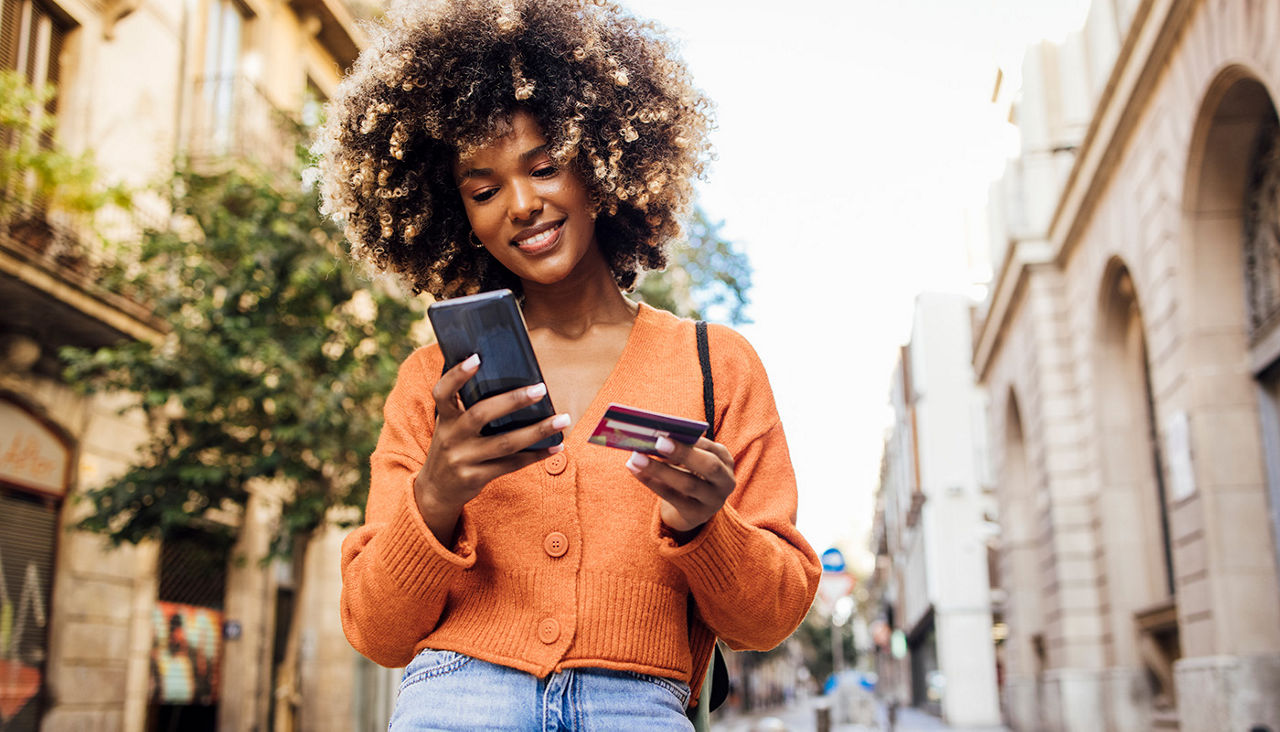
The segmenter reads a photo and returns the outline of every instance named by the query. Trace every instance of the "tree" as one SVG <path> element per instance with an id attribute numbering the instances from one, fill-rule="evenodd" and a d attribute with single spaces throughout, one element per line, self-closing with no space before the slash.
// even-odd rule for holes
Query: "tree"
<path id="1" fill-rule="evenodd" d="M 692 220 L 686 227 L 687 239 L 671 245 L 668 268 L 660 272 L 651 272 L 644 274 L 636 291 L 638 299 L 681 316 L 702 319 L 722 320 L 735 325 L 750 322 L 745 313 L 751 281 L 752 268 L 746 255 L 734 244 L 723 237 L 720 232 L 724 222 L 711 222 L 701 207 L 695 207 Z"/>
<path id="2" fill-rule="evenodd" d="M 284 552 L 324 520 L 329 507 L 363 506 L 368 484 L 368 461 L 381 427 L 381 407 L 400 363 L 413 348 L 408 335 L 421 310 L 390 287 L 361 277 L 342 255 L 339 230 L 319 214 L 315 190 L 276 185 L 264 174 L 235 169 L 210 176 L 184 169 L 173 177 L 168 191 L 179 225 L 146 231 L 125 283 L 170 326 L 163 343 L 127 342 L 97 350 L 65 349 L 66 379 L 86 392 L 127 391 L 138 395 L 137 408 L 144 409 L 155 429 L 139 460 L 123 474 L 86 494 L 92 510 L 79 526 L 108 535 L 116 543 L 175 536 L 195 524 L 215 533 L 234 534 L 233 528 L 200 519 L 207 509 L 244 508 L 254 479 L 283 479 L 293 490 L 283 507 L 274 547 Z"/>

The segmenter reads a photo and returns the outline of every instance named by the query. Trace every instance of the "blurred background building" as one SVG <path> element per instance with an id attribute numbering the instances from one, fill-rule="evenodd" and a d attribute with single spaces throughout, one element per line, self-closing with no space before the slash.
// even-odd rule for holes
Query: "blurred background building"
<path id="1" fill-rule="evenodd" d="M 138 221 L 107 208 L 91 223 L 46 208 L 40 200 L 7 201 L 0 227 L 0 568 L 0 728 L 7 730 L 252 730 L 279 729 L 342 730 L 384 727 L 395 672 L 376 670 L 351 650 L 338 627 L 338 531 L 321 532 L 302 565 L 264 561 L 283 486 L 260 485 L 244 514 L 218 517 L 239 527 L 236 545 L 220 545 L 194 532 L 184 540 L 111 548 L 100 536 L 70 530 L 83 514 L 74 497 L 122 471 L 149 434 L 142 416 L 120 416 L 130 397 L 83 397 L 61 378 L 57 352 L 62 345 L 98 346 L 130 339 L 161 342 L 166 331 L 144 304 L 107 289 L 95 278 L 105 253 L 95 230 L 126 240 Z M 58 120 L 51 138 L 73 152 L 92 151 L 106 181 L 142 186 L 167 178 L 178 158 L 216 167 L 247 159 L 279 168 L 293 161 L 297 126 L 314 123 L 319 108 L 364 41 L 344 0 L 92 0 L 1 0 L 0 68 L 18 72 L 32 85 L 52 84 L 57 91 L 48 108 Z M 166 203 L 144 197 L 134 202 L 143 220 L 166 221 Z M 282 663 L 290 629 L 297 634 L 297 665 Z"/>
<path id="2" fill-rule="evenodd" d="M 885 445 L 872 542 L 877 558 L 872 591 L 881 598 L 880 627 L 902 635 L 896 654 L 891 637 L 881 630 L 881 651 L 877 654 L 880 692 L 899 704 L 920 707 L 957 726 L 992 726 L 1000 724 L 991 589 L 988 573 L 989 545 L 995 503 L 988 477 L 983 398 L 974 381 L 970 360 L 971 301 L 964 295 L 926 293 L 917 298 L 910 343 L 902 348 L 890 389 L 895 420 Z"/>
<path id="3" fill-rule="evenodd" d="M 975 328 L 973 362 L 978 381 L 987 392 L 1001 527 L 999 581 L 1007 597 L 1004 700 L 1005 717 L 1016 730 L 1246 730 L 1257 724 L 1280 729 L 1280 600 L 1276 538 L 1280 528 L 1280 404 L 1277 400 L 1280 294 L 1280 164 L 1275 103 L 1280 84 L 1280 2 L 1177 0 L 1095 0 L 1084 28 L 1060 44 L 1043 44 L 1027 53 L 1020 94 L 997 91 L 1022 133 L 1022 152 L 991 192 L 992 256 L 996 276 Z"/>

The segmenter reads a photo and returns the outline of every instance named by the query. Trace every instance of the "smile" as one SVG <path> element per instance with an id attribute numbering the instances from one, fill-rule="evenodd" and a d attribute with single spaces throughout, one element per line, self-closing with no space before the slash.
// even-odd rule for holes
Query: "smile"
<path id="1" fill-rule="evenodd" d="M 564 222 L 562 221 L 545 227 L 537 227 L 532 235 L 526 235 L 522 238 L 514 239 L 512 243 L 526 254 L 536 254 L 548 250 L 557 243 Z"/>

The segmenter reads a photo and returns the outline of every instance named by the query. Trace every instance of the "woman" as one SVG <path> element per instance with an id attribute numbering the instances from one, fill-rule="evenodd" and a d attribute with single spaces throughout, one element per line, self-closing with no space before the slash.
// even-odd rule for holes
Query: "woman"
<path id="1" fill-rule="evenodd" d="M 794 630 L 812 602 L 820 569 L 815 555 L 795 528 L 796 489 L 786 444 L 764 371 L 747 342 L 726 327 L 709 328 L 715 395 L 715 437 L 688 447 L 663 439 L 656 459 L 586 443 L 609 402 L 701 419 L 702 381 L 692 322 L 631 302 L 624 294 L 641 270 L 660 267 L 708 154 L 709 103 L 690 85 L 686 70 L 657 31 L 609 3 L 580 0 L 455 1 L 403 5 L 394 12 L 338 90 L 319 144 L 326 210 L 343 221 L 355 255 L 439 298 L 507 286 L 518 293 L 546 384 L 496 396 L 463 409 L 457 392 L 478 367 L 477 356 L 445 372 L 438 347 L 421 348 L 406 360 L 386 405 L 364 525 L 344 542 L 342 619 L 353 647 L 383 666 L 407 665 L 391 729 L 690 729 L 687 717 L 717 635 L 735 648 L 773 648 Z M 560 414 L 506 435 L 481 437 L 479 426 L 540 399 L 548 389 Z M 558 430 L 565 442 L 547 451 L 520 451 Z"/>

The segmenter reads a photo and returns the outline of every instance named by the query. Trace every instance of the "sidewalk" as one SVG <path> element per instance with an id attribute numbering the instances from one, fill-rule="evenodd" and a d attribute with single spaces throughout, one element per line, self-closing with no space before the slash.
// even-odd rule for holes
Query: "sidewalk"
<path id="1" fill-rule="evenodd" d="M 827 697 L 816 697 L 808 700 L 800 700 L 788 707 L 767 710 L 763 712 L 713 719 L 711 727 L 716 732 L 817 732 L 817 708 L 830 702 Z M 958 732 L 1008 732 L 1006 727 L 951 727 L 939 719 L 914 708 L 899 708 L 894 732 L 932 732 L 950 730 Z M 878 709 L 878 725 L 852 724 L 833 724 L 830 732 L 884 732 L 888 730 L 886 710 L 882 707 Z"/>

